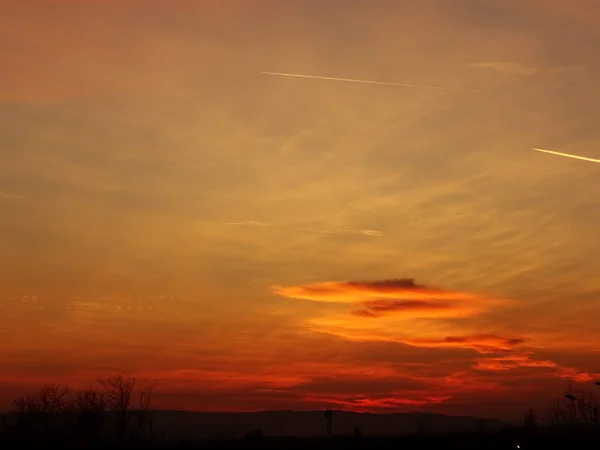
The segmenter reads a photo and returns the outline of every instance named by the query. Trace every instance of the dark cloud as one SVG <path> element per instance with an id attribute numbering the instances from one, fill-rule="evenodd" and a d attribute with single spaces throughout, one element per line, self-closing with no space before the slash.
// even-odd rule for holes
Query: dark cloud
<path id="1" fill-rule="evenodd" d="M 361 317 L 379 317 L 385 315 L 410 311 L 419 311 L 430 310 L 447 309 L 452 308 L 450 304 L 442 302 L 414 300 L 400 300 L 396 301 L 372 300 L 363 303 L 362 308 L 352 311 L 351 314 Z"/>
<path id="2" fill-rule="evenodd" d="M 347 286 L 359 288 L 371 288 L 382 291 L 394 291 L 400 289 L 404 290 L 417 289 L 427 289 L 426 286 L 416 283 L 414 279 L 408 278 L 401 278 L 397 279 L 380 280 L 370 281 L 350 281 L 346 283 Z"/>

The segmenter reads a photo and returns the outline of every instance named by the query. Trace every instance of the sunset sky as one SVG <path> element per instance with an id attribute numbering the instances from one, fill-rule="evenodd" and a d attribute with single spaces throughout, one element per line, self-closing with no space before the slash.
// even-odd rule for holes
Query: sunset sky
<path id="1" fill-rule="evenodd" d="M 600 159 L 600 6 L 596 0 L 0 0 L 0 410 L 10 408 L 12 399 L 49 381 L 79 388 L 118 370 L 157 383 L 154 407 L 212 411 L 326 408 L 379 412 L 412 410 L 505 418 L 520 417 L 530 405 L 540 410 L 575 381 L 591 386 L 600 376 L 600 164 L 532 151 L 536 147 Z M 268 75 L 263 71 L 418 85 L 411 87 Z"/>

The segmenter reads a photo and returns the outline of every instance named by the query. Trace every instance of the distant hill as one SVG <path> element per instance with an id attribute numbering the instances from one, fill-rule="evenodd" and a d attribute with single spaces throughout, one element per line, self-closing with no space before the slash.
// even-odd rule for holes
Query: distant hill
<path id="1" fill-rule="evenodd" d="M 241 438 L 249 431 L 259 429 L 267 436 L 283 436 L 312 437 L 325 435 L 326 425 L 323 411 L 274 411 L 243 413 L 209 413 L 159 410 L 152 412 L 155 438 L 180 439 L 185 440 L 222 437 L 231 438 Z M 475 431 L 482 428 L 489 431 L 497 431 L 509 425 L 494 419 L 481 419 L 472 417 L 454 416 L 421 413 L 381 414 L 359 413 L 343 411 L 333 411 L 332 430 L 334 435 L 350 435 L 357 425 L 363 435 L 396 435 L 420 432 L 433 433 L 442 433 L 466 431 Z"/>

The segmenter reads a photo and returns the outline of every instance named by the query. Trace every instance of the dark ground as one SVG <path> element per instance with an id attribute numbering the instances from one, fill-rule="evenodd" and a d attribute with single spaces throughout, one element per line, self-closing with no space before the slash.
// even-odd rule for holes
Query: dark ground
<path id="1" fill-rule="evenodd" d="M 103 448 L 152 449 L 179 449 L 183 450 L 202 449 L 299 449 L 315 450 L 320 449 L 442 449 L 555 449 L 587 449 L 600 446 L 600 433 L 593 430 L 572 428 L 557 430 L 538 430 L 534 432 L 528 432 L 522 429 L 514 429 L 491 433 L 460 433 L 444 435 L 415 435 L 399 437 L 369 436 L 356 437 L 352 436 L 334 436 L 330 438 L 271 438 L 267 437 L 232 440 L 207 440 L 180 442 L 174 441 L 152 442 L 133 442 L 117 444 L 94 442 L 70 442 L 50 440 L 40 440 L 32 436 L 16 439 L 0 440 L 0 449 L 49 448 L 67 448 L 96 449 Z"/>

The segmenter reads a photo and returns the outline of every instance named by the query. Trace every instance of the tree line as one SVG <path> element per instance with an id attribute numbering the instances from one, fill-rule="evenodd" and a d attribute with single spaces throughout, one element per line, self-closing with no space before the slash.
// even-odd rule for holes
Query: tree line
<path id="1" fill-rule="evenodd" d="M 0 426 L 1 435 L 15 437 L 19 439 L 36 438 L 42 439 L 55 438 L 63 438 L 88 441 L 154 439 L 154 430 L 151 411 L 151 401 L 156 385 L 140 386 L 133 376 L 118 373 L 98 380 L 97 387 L 84 390 L 74 390 L 66 386 L 55 384 L 47 384 L 37 391 L 18 398 L 14 402 L 11 412 L 3 417 Z M 598 425 L 598 412 L 600 405 L 592 391 L 570 386 L 565 395 L 558 398 L 549 406 L 541 420 L 533 409 L 528 410 L 524 417 L 523 428 L 532 431 L 540 426 L 554 428 L 585 427 L 589 425 Z M 257 430 L 247 434 L 246 439 L 255 440 L 262 436 L 262 432 Z M 422 427 L 418 431 L 428 433 Z"/>
<path id="2" fill-rule="evenodd" d="M 151 401 L 155 385 L 140 387 L 134 376 L 118 373 L 98 380 L 98 387 L 79 391 L 57 384 L 46 385 L 36 392 L 18 398 L 14 402 L 12 411 L 3 418 L 4 434 L 22 439 L 33 438 L 41 439 L 60 438 L 91 440 L 149 438 L 153 438 L 153 426 L 151 414 Z"/>

